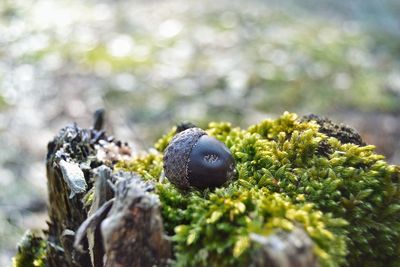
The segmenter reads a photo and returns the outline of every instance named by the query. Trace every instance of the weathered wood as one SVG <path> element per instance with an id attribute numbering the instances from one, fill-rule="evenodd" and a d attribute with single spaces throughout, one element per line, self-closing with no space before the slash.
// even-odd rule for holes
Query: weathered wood
<path id="1" fill-rule="evenodd" d="M 253 253 L 253 262 L 255 267 L 318 267 L 319 265 L 316 257 L 313 252 L 313 242 L 303 229 L 296 227 L 293 231 L 289 232 L 284 231 L 280 231 L 274 234 L 268 236 L 264 236 L 256 234 L 250 234 L 250 239 L 259 247 L 255 249 Z"/>
<path id="2" fill-rule="evenodd" d="M 48 213 L 50 219 L 48 233 L 48 266 L 67 266 L 71 267 L 80 266 L 91 266 L 89 253 L 83 253 L 73 249 L 74 234 L 80 225 L 87 217 L 87 213 L 83 201 L 83 197 L 90 182 L 90 175 L 87 171 L 86 176 L 79 167 L 79 164 L 86 162 L 87 158 L 95 153 L 91 140 L 93 133 L 91 130 L 80 129 L 75 123 L 64 128 L 60 132 L 48 146 L 48 152 L 46 164 L 48 185 L 49 201 Z M 87 240 L 85 240 L 82 245 L 87 249 Z"/>
<path id="3" fill-rule="evenodd" d="M 106 202 L 87 219 L 81 225 L 78 229 L 75 236 L 74 244 L 74 248 L 78 250 L 84 252 L 80 244 L 87 236 L 89 244 L 89 251 L 91 258 L 93 266 L 103 266 L 103 254 L 104 256 L 103 243 L 101 237 L 98 233 L 100 233 L 98 227 L 102 221 L 106 216 L 111 208 L 114 201 L 114 199 L 111 199 Z"/>
<path id="4" fill-rule="evenodd" d="M 169 240 L 164 233 L 158 196 L 153 193 L 154 188 L 152 184 L 147 182 L 143 182 L 139 176 L 132 174 L 122 172 L 116 175 L 120 176 L 120 180 L 117 184 L 115 202 L 108 216 L 101 224 L 101 230 L 105 247 L 105 267 L 129 267 L 166 266 L 171 255 L 171 245 Z"/>
<path id="5" fill-rule="evenodd" d="M 104 247 L 101 235 L 100 228 L 100 224 L 104 219 L 107 215 L 112 206 L 114 199 L 114 192 L 111 186 L 113 182 L 112 170 L 108 167 L 103 165 L 95 169 L 95 176 L 96 180 L 95 181 L 93 201 L 90 209 L 88 213 L 89 218 L 94 218 L 93 222 L 87 230 L 87 235 L 89 246 L 89 251 L 91 258 L 93 266 L 103 266 Z M 87 219 L 80 227 L 79 229 L 83 228 L 85 222 L 92 222 L 91 220 Z"/>
<path id="6" fill-rule="evenodd" d="M 104 132 L 99 127 L 103 124 L 97 121 L 94 129 L 81 129 L 75 124 L 65 127 L 48 146 L 47 167 L 48 189 L 50 203 L 49 207 L 48 254 L 48 266 L 85 267 L 99 267 L 104 266 L 103 260 L 105 254 L 107 259 L 105 266 L 158 266 L 165 265 L 171 256 L 171 246 L 168 238 L 164 235 L 158 197 L 152 192 L 153 188 L 151 184 L 143 182 L 139 176 L 122 172 L 112 175 L 112 169 L 102 164 L 101 160 L 97 158 L 98 149 L 107 154 L 107 149 L 112 149 L 111 157 L 103 157 L 109 165 L 115 156 L 115 150 L 119 142 L 113 140 L 109 142 Z M 87 194 L 92 194 L 93 199 L 89 209 L 85 204 Z M 111 208 L 110 214 L 102 225 L 102 234 L 99 225 L 106 217 Z M 117 188 L 117 196 L 114 204 L 114 192 Z M 127 152 L 125 147 L 121 153 L 125 156 Z M 117 235 L 121 235 L 122 239 L 114 240 Z"/>

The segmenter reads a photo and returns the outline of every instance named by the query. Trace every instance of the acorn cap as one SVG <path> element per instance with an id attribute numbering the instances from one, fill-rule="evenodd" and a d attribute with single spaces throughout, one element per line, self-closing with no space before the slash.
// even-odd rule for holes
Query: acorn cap
<path id="1" fill-rule="evenodd" d="M 196 144 L 201 136 L 208 134 L 200 128 L 189 128 L 175 135 L 167 147 L 164 153 L 164 169 L 166 177 L 175 185 L 180 188 L 184 189 L 190 187 L 190 184 L 188 180 L 188 164 L 190 155 L 193 148 Z"/>

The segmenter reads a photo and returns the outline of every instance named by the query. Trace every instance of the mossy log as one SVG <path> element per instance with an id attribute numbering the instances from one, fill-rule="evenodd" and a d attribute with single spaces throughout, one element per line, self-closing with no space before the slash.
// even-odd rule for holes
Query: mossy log
<path id="1" fill-rule="evenodd" d="M 149 182 L 144 182 L 139 175 L 126 172 L 112 173 L 113 164 L 128 150 L 121 142 L 107 136 L 102 129 L 103 113 L 97 113 L 93 129 L 81 129 L 75 124 L 69 125 L 62 129 L 53 141 L 49 143 L 46 163 L 49 195 L 49 228 L 47 234 L 47 266 L 67 267 L 134 266 L 165 266 L 174 264 L 170 239 L 164 232 L 158 197 L 153 192 L 154 186 Z M 293 234 L 279 235 L 267 238 L 254 237 L 254 243 L 258 245 L 254 255 L 254 266 L 317 266 L 316 258 L 312 256 L 312 241 L 302 229 L 298 228 Z M 101 153 L 106 154 L 105 158 L 98 158 Z M 296 249 L 292 248 L 294 237 Z M 91 201 L 91 206 L 85 205 Z"/>
<path id="2" fill-rule="evenodd" d="M 15 261 L 17 266 L 98 267 L 159 266 L 173 266 L 177 263 L 171 231 L 171 225 L 165 224 L 165 215 L 162 211 L 161 193 L 171 187 L 167 186 L 160 191 L 155 190 L 157 183 L 153 180 L 146 178 L 137 172 L 117 170 L 116 165 L 126 158 L 131 158 L 131 152 L 127 144 L 106 135 L 102 128 L 104 112 L 97 112 L 94 127 L 90 129 L 83 129 L 74 124 L 65 126 L 48 146 L 48 153 L 46 162 L 49 199 L 49 228 L 46 232 L 40 247 L 45 256 L 41 255 L 37 256 L 34 247 L 40 239 L 36 236 L 28 236 L 26 240 L 35 240 L 35 242 L 24 242 Z M 320 266 L 313 239 L 301 224 L 295 224 L 291 231 L 275 231 L 266 235 L 251 232 L 248 237 L 237 242 L 240 251 L 240 246 L 250 242 L 245 248 L 250 248 L 248 266 L 305 267 L 315 267 Z M 352 128 L 334 124 L 328 120 L 312 115 L 298 120 L 306 122 L 312 120 L 319 124 L 319 131 L 344 143 L 365 145 L 360 136 Z M 333 154 L 331 145 L 324 138 L 317 147 L 315 152 L 322 156 Z M 32 257 L 41 258 L 41 264 L 25 265 Z M 215 223 L 222 214 L 214 212 L 207 222 Z M 255 199 L 260 196 L 258 192 L 249 190 Z M 162 140 L 159 146 L 165 146 Z M 177 188 L 170 188 L 174 193 Z M 239 210 L 246 207 L 239 205 Z M 334 222 L 339 225 L 340 219 Z"/>

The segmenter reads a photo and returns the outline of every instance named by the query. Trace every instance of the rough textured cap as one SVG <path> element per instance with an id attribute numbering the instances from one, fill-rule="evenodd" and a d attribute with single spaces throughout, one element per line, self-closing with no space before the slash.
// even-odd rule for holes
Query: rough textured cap
<path id="1" fill-rule="evenodd" d="M 199 128 L 190 128 L 183 131 L 174 136 L 170 143 L 167 147 L 164 153 L 164 169 L 166 177 L 175 185 L 180 188 L 184 189 L 189 188 L 190 185 L 188 179 L 188 165 L 189 157 L 193 148 L 196 144 L 201 136 L 206 135 L 206 132 Z"/>

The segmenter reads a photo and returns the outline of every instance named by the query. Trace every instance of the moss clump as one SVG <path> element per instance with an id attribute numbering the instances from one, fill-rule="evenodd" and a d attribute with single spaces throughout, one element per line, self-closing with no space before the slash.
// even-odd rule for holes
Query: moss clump
<path id="1" fill-rule="evenodd" d="M 334 137 L 330 137 L 319 131 L 320 126 L 314 121 L 298 120 L 295 114 L 286 113 L 276 120 L 266 120 L 245 130 L 234 128 L 228 123 L 211 123 L 206 131 L 226 144 L 232 152 L 237 163 L 238 180 L 225 187 L 212 190 L 183 192 L 177 189 L 165 179 L 160 179 L 162 172 L 162 153 L 177 128 L 174 128 L 156 144 L 157 151 L 153 151 L 130 162 L 120 162 L 116 168 L 139 172 L 145 179 L 154 180 L 162 205 L 162 214 L 166 230 L 173 238 L 177 266 L 224 266 L 247 265 L 250 259 L 251 243 L 249 239 L 249 233 L 253 232 L 267 235 L 279 229 L 290 231 L 294 225 L 302 225 L 315 243 L 315 252 L 323 266 L 400 266 L 400 191 L 399 187 L 400 173 L 399 167 L 387 164 L 380 155 L 374 154 L 374 146 L 361 146 L 349 143 L 342 143 Z M 319 153 L 321 145 L 330 147 L 324 153 Z"/>
<path id="2" fill-rule="evenodd" d="M 45 267 L 46 251 L 46 241 L 42 239 L 39 235 L 29 231 L 25 233 L 25 234 L 18 246 L 18 251 L 16 255 L 13 259 L 13 267 Z"/>

